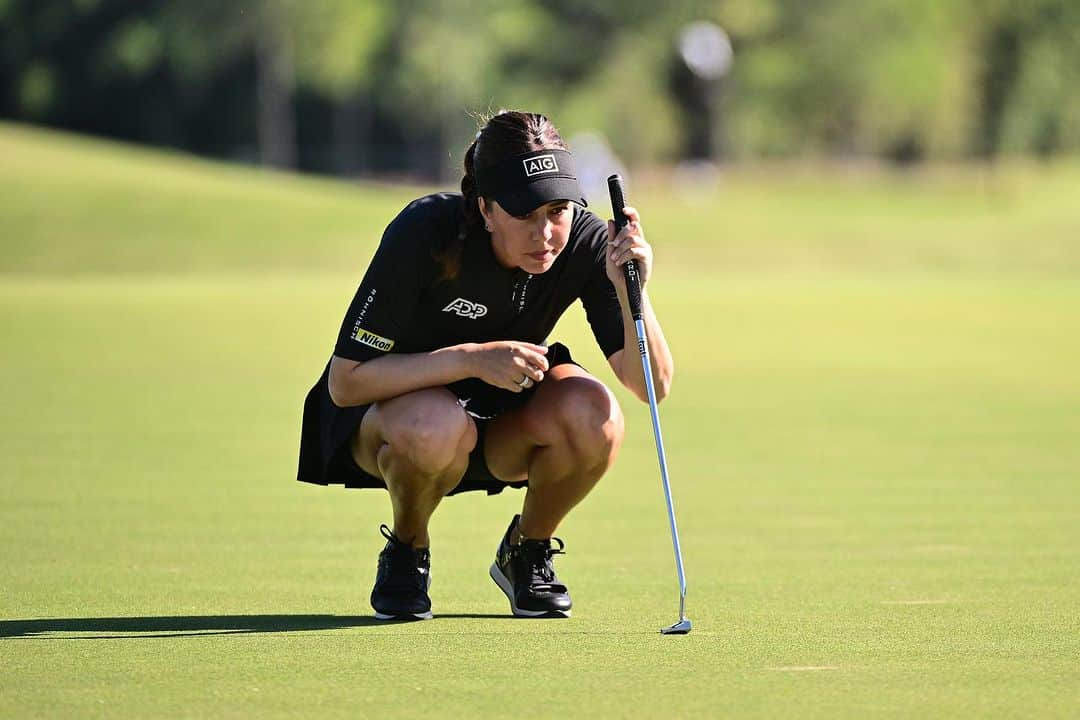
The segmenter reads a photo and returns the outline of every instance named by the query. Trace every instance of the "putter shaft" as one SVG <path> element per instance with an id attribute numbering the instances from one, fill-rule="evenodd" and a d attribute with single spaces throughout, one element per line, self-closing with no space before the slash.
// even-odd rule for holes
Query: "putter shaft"
<path id="1" fill-rule="evenodd" d="M 691 624 L 685 615 L 686 582 L 670 484 L 660 425 L 646 331 L 644 322 L 640 282 L 636 262 L 632 259 L 624 263 L 622 267 L 625 279 L 630 312 L 634 321 L 643 370 L 660 468 L 677 568 L 680 591 L 680 621 L 672 626 L 660 630 L 664 634 L 684 634 L 690 632 Z M 607 179 L 616 228 L 620 231 L 629 220 L 623 212 L 626 206 L 621 177 L 616 174 Z"/>
<path id="2" fill-rule="evenodd" d="M 685 612 L 685 602 L 687 589 L 682 556 L 666 459 L 651 367 L 651 362 L 648 351 L 647 339 L 643 319 L 637 319 L 635 325 L 643 367 L 645 381 L 661 475 L 662 483 L 664 490 L 680 588 L 680 624 L 684 621 L 688 623 Z"/>

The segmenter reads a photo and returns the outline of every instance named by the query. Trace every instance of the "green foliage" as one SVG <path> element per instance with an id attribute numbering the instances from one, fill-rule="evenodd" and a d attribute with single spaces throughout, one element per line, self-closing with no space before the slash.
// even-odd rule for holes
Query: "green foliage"
<path id="1" fill-rule="evenodd" d="M 163 41 L 160 30 L 157 26 L 143 19 L 137 19 L 124 24 L 115 31 L 111 40 L 112 52 L 118 64 L 126 71 L 134 75 L 141 75 L 146 73 L 158 62 L 163 50 Z"/>
<path id="2" fill-rule="evenodd" d="M 338 97 L 359 91 L 369 91 L 375 74 L 375 56 L 386 33 L 395 3 L 390 0 L 368 0 L 364 2 L 353 2 L 349 0 L 322 0 L 316 3 L 297 3 L 290 7 L 291 25 L 296 33 L 294 44 L 302 50 L 297 53 L 297 69 L 301 79 Z"/>
<path id="3" fill-rule="evenodd" d="M 1044 156 L 1063 150 L 1080 148 L 1080 63 L 1080 6 L 1066 0 L 1043 0 L 1036 4 L 1034 15 L 1024 26 L 1025 51 L 1018 69 L 1013 96 L 1004 113 L 1001 144 L 1005 150 L 1016 152 L 1034 152 Z"/>
<path id="4" fill-rule="evenodd" d="M 1075 79 L 1080 71 L 1075 3 L 1053 0 L 1030 4 L 873 0 L 863 3 L 829 0 L 811 4 L 779 0 L 769 3 L 726 3 L 715 16 L 735 38 L 736 58 L 727 104 L 734 148 L 747 155 L 813 152 L 891 155 L 905 146 L 931 156 L 959 156 L 982 144 L 979 134 L 1004 123 L 1004 149 L 1028 152 L 1050 144 L 1053 151 L 1079 149 L 1071 121 L 1080 93 Z M 989 39 L 996 27 L 1019 27 L 1020 41 L 1017 80 L 1001 88 L 992 67 L 1012 72 Z"/>
<path id="5" fill-rule="evenodd" d="M 567 94 L 552 112 L 560 126 L 573 131 L 600 131 L 606 135 L 617 154 L 631 164 L 647 164 L 675 157 L 679 136 L 678 119 L 671 104 L 665 101 L 666 63 L 655 62 L 655 58 L 664 56 L 665 48 L 655 48 L 658 43 L 655 37 L 624 34 L 609 47 L 610 60 L 584 82 Z"/>
<path id="6" fill-rule="evenodd" d="M 47 121 L 70 106 L 79 85 L 136 82 L 167 68 L 187 98 L 238 72 L 263 38 L 287 58 L 289 90 L 316 95 L 332 104 L 362 106 L 401 126 L 406 141 L 457 153 L 472 133 L 469 113 L 506 106 L 542 109 L 567 128 L 600 130 L 635 163 L 676 160 L 686 130 L 675 107 L 670 74 L 678 31 L 685 22 L 711 18 L 727 30 L 736 50 L 732 72 L 724 82 L 720 127 L 733 154 L 744 157 L 805 154 L 872 155 L 910 159 L 1004 152 L 1050 154 L 1080 150 L 1080 5 L 1073 0 L 865 0 L 726 0 L 687 0 L 666 4 L 643 0 L 480 0 L 260 0 L 243 4 L 210 0 L 161 0 L 141 5 L 120 0 L 47 1 L 3 0 L 0 4 L 0 101 L 7 87 L 6 114 Z"/>
<path id="7" fill-rule="evenodd" d="M 914 143 L 923 148 L 948 146 L 964 139 L 956 137 L 956 114 L 964 112 L 964 95 L 956 93 L 958 83 L 955 69 L 961 52 L 955 34 L 956 12 L 934 1 L 899 3 L 879 1 L 856 4 L 836 1 L 807 5 L 791 4 L 783 10 L 753 15 L 734 14 L 736 28 L 752 28 L 744 35 L 735 35 L 739 43 L 729 103 L 735 146 L 750 154 L 783 154 L 803 150 L 839 153 L 884 154 L 901 143 Z"/>
<path id="8" fill-rule="evenodd" d="M 34 117 L 44 113 L 56 100 L 55 73 L 48 65 L 41 63 L 36 63 L 27 67 L 20 78 L 18 97 L 19 107 L 30 117 Z"/>

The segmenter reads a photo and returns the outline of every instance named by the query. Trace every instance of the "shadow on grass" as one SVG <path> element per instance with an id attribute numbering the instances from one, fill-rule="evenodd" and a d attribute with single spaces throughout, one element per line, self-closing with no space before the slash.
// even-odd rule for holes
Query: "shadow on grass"
<path id="1" fill-rule="evenodd" d="M 33 619 L 21 620 L 0 620 L 0 638 L 45 639 L 132 639 L 264 633 L 279 633 L 330 630 L 403 624 L 406 621 L 382 621 L 369 616 L 307 615 L 210 615 L 206 616 L 173 616 Z M 440 614 L 439 618 L 515 619 L 508 615 L 478 614 Z M 91 633 L 88 635 L 57 635 L 57 633 Z"/>

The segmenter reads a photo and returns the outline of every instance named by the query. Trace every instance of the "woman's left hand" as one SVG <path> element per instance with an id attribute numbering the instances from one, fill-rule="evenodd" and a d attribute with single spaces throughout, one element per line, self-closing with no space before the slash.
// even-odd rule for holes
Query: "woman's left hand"
<path id="1" fill-rule="evenodd" d="M 639 277 L 640 286 L 644 288 L 651 274 L 653 255 L 651 246 L 646 242 L 640 222 L 640 216 L 635 208 L 627 206 L 623 210 L 629 221 L 623 229 L 616 234 L 614 221 L 608 221 L 608 250 L 606 258 L 606 274 L 616 287 L 625 290 L 625 276 L 622 266 L 629 259 L 635 260 Z"/>

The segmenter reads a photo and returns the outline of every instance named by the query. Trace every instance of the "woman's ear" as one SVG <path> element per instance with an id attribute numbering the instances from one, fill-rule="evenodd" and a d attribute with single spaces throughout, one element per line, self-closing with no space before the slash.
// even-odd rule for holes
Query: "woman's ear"
<path id="1" fill-rule="evenodd" d="M 492 232 L 491 219 L 491 210 L 487 203 L 485 198 L 481 196 L 477 199 L 480 212 L 484 220 L 485 228 L 489 233 Z"/>

